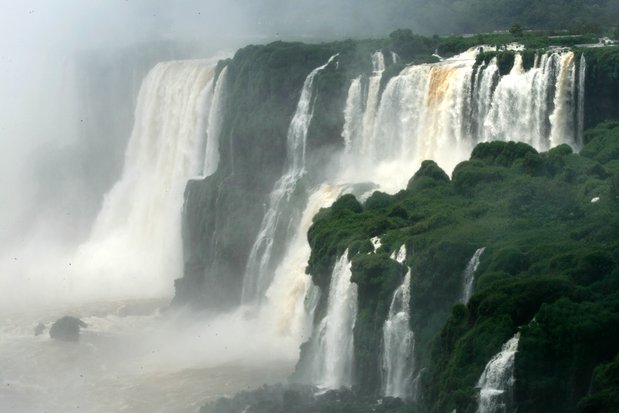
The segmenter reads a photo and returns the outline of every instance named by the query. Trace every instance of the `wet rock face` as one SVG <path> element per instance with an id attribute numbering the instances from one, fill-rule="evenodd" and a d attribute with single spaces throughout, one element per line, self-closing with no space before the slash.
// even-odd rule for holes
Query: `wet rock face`
<path id="1" fill-rule="evenodd" d="M 80 328 L 86 328 L 87 324 L 77 318 L 69 316 L 66 316 L 59 319 L 54 323 L 50 329 L 49 333 L 51 338 L 62 341 L 79 341 Z"/>

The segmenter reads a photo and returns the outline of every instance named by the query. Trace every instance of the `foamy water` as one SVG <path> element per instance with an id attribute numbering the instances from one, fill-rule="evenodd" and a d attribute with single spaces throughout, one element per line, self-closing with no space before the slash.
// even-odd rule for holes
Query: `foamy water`
<path id="1" fill-rule="evenodd" d="M 0 412 L 31 413 L 35 412 L 62 413 L 73 411 L 98 413 L 121 412 L 141 413 L 164 412 L 197 412 L 205 402 L 264 384 L 284 381 L 294 367 L 293 355 L 276 346 L 270 352 L 265 342 L 257 340 L 250 349 L 243 337 L 245 315 L 239 313 L 228 316 L 225 322 L 218 321 L 212 322 L 205 318 L 198 322 L 181 321 L 187 316 L 176 312 L 163 312 L 159 310 L 164 302 L 153 300 L 149 301 L 99 304 L 70 309 L 57 309 L 46 312 L 7 315 L 3 319 L 0 329 Z M 40 336 L 34 336 L 33 328 L 39 322 L 43 322 L 49 327 L 52 321 L 66 314 L 76 315 L 88 324 L 77 343 L 51 340 L 47 330 Z"/>

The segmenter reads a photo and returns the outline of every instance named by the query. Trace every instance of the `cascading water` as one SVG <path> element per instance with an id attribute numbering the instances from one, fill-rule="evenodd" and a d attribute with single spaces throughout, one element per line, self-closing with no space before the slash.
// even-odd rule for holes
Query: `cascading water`
<path id="1" fill-rule="evenodd" d="M 307 134 L 313 115 L 315 97 L 313 87 L 316 76 L 338 57 L 334 54 L 327 63 L 313 70 L 305 79 L 298 104 L 289 128 L 287 138 L 287 165 L 284 175 L 277 181 L 273 190 L 270 195 L 268 208 L 263 220 L 256 240 L 251 250 L 246 269 L 243 286 L 242 299 L 243 303 L 259 302 L 272 281 L 273 266 L 272 253 L 275 235 L 278 227 L 282 225 L 286 228 L 292 228 L 295 220 L 294 213 L 285 213 L 292 194 L 300 181 L 306 173 L 305 163 Z"/>
<path id="2" fill-rule="evenodd" d="M 474 48 L 462 54 L 438 63 L 408 66 L 387 83 L 374 115 L 371 137 L 365 131 L 371 107 L 363 100 L 361 77 L 351 81 L 345 109 L 343 134 L 350 165 L 346 179 L 375 182 L 382 191 L 394 192 L 405 186 L 407 180 L 425 159 L 433 159 L 448 172 L 468 156 L 476 143 L 493 140 L 506 140 L 524 141 L 539 150 L 547 150 L 552 145 L 567 143 L 576 149 L 580 148 L 580 138 L 570 130 L 581 129 L 584 93 L 584 56 L 581 60 L 578 82 L 574 81 L 575 65 L 573 52 L 554 51 L 537 56 L 534 66 L 528 70 L 524 69 L 522 56 L 516 51 L 514 66 L 508 75 L 500 76 L 496 58 L 475 68 L 475 58 L 479 49 Z"/>
<path id="3" fill-rule="evenodd" d="M 552 126 L 550 141 L 551 146 L 556 146 L 560 144 L 565 143 L 575 146 L 577 142 L 575 134 L 577 127 L 574 116 L 576 96 L 576 79 L 574 59 L 574 52 L 569 52 L 562 55 L 560 61 L 560 66 L 556 84 L 556 92 L 554 98 L 554 110 L 549 119 Z"/>
<path id="4" fill-rule="evenodd" d="M 514 363 L 520 337 L 518 332 L 516 335 L 503 345 L 502 350 L 491 359 L 486 366 L 476 386 L 480 388 L 479 401 L 477 413 L 509 413 L 513 411 L 511 391 L 515 380 L 514 375 Z"/>
<path id="5" fill-rule="evenodd" d="M 479 265 L 481 256 L 485 250 L 485 246 L 476 250 L 473 256 L 468 263 L 463 273 L 463 285 L 461 301 L 462 303 L 467 304 L 471 297 L 473 292 L 474 280 L 474 275 Z"/>
<path id="6" fill-rule="evenodd" d="M 385 89 L 379 108 L 370 152 L 375 161 L 380 162 L 391 161 L 410 162 L 418 164 L 425 159 L 435 159 L 442 165 L 455 162 L 450 160 L 464 142 L 463 135 L 464 110 L 465 100 L 469 90 L 471 72 L 474 56 L 473 52 L 433 65 L 425 65 L 411 66 L 403 70 L 400 75 L 390 80 Z"/>
<path id="7" fill-rule="evenodd" d="M 586 70 L 586 61 L 584 55 L 581 55 L 579 65 L 578 88 L 578 94 L 577 117 L 577 144 L 581 147 L 584 143 L 583 137 L 584 129 L 585 107 L 585 92 Z"/>
<path id="8" fill-rule="evenodd" d="M 331 205 L 343 191 L 341 187 L 324 184 L 311 194 L 295 234 L 288 246 L 284 258 L 276 270 L 273 281 L 266 294 L 268 301 L 266 305 L 267 310 L 275 321 L 277 332 L 281 335 L 291 335 L 298 338 L 302 341 L 307 340 L 311 335 L 313 316 L 321 290 L 313 284 L 310 276 L 306 274 L 305 268 L 310 257 L 311 250 L 307 237 L 307 233 L 312 223 L 313 218 L 321 208 Z"/>
<path id="9" fill-rule="evenodd" d="M 352 385 L 353 377 L 353 349 L 354 342 L 353 333 L 357 312 L 357 286 L 350 281 L 351 275 L 351 264 L 348 258 L 348 250 L 346 250 L 336 263 L 331 277 L 326 315 L 319 324 L 316 334 L 313 338 L 312 349 L 313 370 L 312 381 L 323 388 L 332 389 Z"/>
<path id="10" fill-rule="evenodd" d="M 362 133 L 362 120 L 364 114 L 362 100 L 362 89 L 361 76 L 352 81 L 348 91 L 347 99 L 344 111 L 345 124 L 344 125 L 342 134 L 345 144 L 346 151 L 348 152 L 352 151 L 353 141 L 357 146 L 358 135 Z"/>
<path id="11" fill-rule="evenodd" d="M 414 334 L 410 327 L 411 271 L 409 267 L 402 283 L 395 291 L 391 302 L 388 316 L 383 327 L 383 342 L 382 363 L 383 377 L 382 384 L 384 396 L 397 397 L 408 400 L 413 397 L 414 351 Z M 406 258 L 406 248 L 404 244 L 398 251 L 391 256 L 402 265 Z"/>
<path id="12" fill-rule="evenodd" d="M 336 183 L 373 182 L 384 192 L 394 192 L 402 188 L 424 159 L 433 159 L 449 172 L 459 162 L 467 158 L 476 143 L 491 140 L 523 140 L 540 150 L 548 149 L 555 136 L 563 136 L 563 141 L 577 148 L 579 143 L 572 136 L 562 135 L 562 131 L 576 124 L 580 115 L 574 116 L 576 103 L 582 100 L 573 98 L 575 87 L 584 90 L 584 75 L 580 74 L 576 87 L 570 73 L 574 72 L 574 58 L 571 52 L 552 52 L 538 55 L 532 68 L 525 71 L 521 54 L 516 53 L 514 65 L 509 74 L 501 76 L 496 58 L 475 68 L 476 48 L 436 64 L 410 65 L 388 82 L 381 96 L 372 94 L 381 92 L 373 84 L 379 85 L 383 67 L 378 53 L 372 54 L 373 72 L 368 76 L 365 94 L 363 75 L 351 81 L 346 102 L 342 135 L 345 147 L 340 169 L 329 180 Z M 409 326 L 410 308 L 404 295 L 410 296 L 410 273 L 394 295 L 388 318 L 383 330 L 383 394 L 411 399 L 414 395 L 412 373 L 414 335 Z M 330 303 L 326 318 L 316 325 L 311 343 L 313 360 L 321 367 L 314 375 L 314 383 L 324 384 L 329 375 L 324 373 L 326 332 L 332 309 Z M 469 300 L 473 290 L 474 274 L 484 249 L 480 248 L 475 253 L 463 274 L 462 303 Z M 348 343 L 351 339 L 349 329 L 338 329 L 339 340 Z M 380 247 L 380 237 L 371 240 L 375 250 Z M 343 268 L 339 261 L 333 276 Z"/>
<path id="13" fill-rule="evenodd" d="M 344 111 L 345 117 L 345 126 L 342 134 L 344 139 L 347 152 L 355 152 L 366 155 L 370 149 L 376 117 L 376 113 L 380 99 L 380 87 L 382 75 L 385 69 L 385 57 L 381 51 L 377 51 L 371 55 L 372 67 L 372 72 L 367 79 L 367 89 L 364 94 L 363 81 L 363 76 L 358 77 L 352 81 L 349 89 L 346 106 Z"/>
<path id="14" fill-rule="evenodd" d="M 385 69 L 385 61 L 383 53 L 378 51 L 371 55 L 373 71 L 368 80 L 367 98 L 365 104 L 365 109 L 362 120 L 361 141 L 361 145 L 360 150 L 362 154 L 368 154 L 369 149 L 372 138 L 376 116 L 376 112 L 380 98 L 379 94 L 382 75 Z"/>
<path id="15" fill-rule="evenodd" d="M 566 143 L 575 148 L 580 147 L 574 132 L 577 122 L 574 111 L 576 103 L 575 95 L 576 89 L 574 73 L 575 69 L 573 52 L 554 52 L 538 58 L 535 66 L 526 72 L 523 67 L 521 54 L 516 54 L 514 66 L 509 75 L 501 77 L 492 98 L 492 104 L 483 124 L 483 140 L 507 140 L 524 141 L 539 150 L 546 150 L 555 145 Z M 485 72 L 481 72 L 482 80 Z"/>
<path id="16" fill-rule="evenodd" d="M 216 81 L 214 79 L 211 88 L 212 95 L 207 118 L 208 122 L 206 129 L 206 140 L 204 161 L 203 170 L 203 176 L 209 176 L 217 170 L 219 163 L 219 137 L 224 107 L 225 89 L 227 78 L 227 72 L 228 68 L 224 67 Z"/>
<path id="17" fill-rule="evenodd" d="M 204 147 L 204 133 L 199 129 L 206 114 L 202 111 L 213 107 L 200 101 L 213 78 L 214 70 L 212 63 L 201 61 L 159 62 L 150 72 L 142 84 L 135 113 L 135 123 L 125 156 L 125 164 L 122 177 L 105 197 L 103 206 L 95 222 L 90 240 L 79 248 L 73 264 L 83 274 L 92 274 L 98 282 L 76 279 L 71 287 L 83 298 L 101 293 L 102 283 L 110 295 L 122 297 L 134 293 L 144 296 L 169 295 L 172 280 L 182 272 L 180 221 L 184 188 L 188 178 L 200 174 L 203 168 L 200 148 Z"/>

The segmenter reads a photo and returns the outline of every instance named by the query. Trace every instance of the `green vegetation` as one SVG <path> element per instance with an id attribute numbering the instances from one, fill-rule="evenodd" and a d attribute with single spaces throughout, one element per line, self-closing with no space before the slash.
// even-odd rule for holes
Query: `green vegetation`
<path id="1" fill-rule="evenodd" d="M 490 142 L 477 145 L 469 160 L 456 166 L 451 180 L 433 161 L 425 161 L 405 190 L 393 195 L 376 192 L 362 205 L 350 194 L 339 199 L 333 206 L 318 213 L 308 235 L 312 251 L 308 271 L 321 288 L 327 288 L 334 261 L 348 248 L 353 267 L 352 281 L 359 285 L 359 315 L 355 328 L 357 383 L 361 392 L 369 394 L 379 391 L 379 337 L 393 291 L 401 280 L 404 269 L 387 256 L 405 243 L 409 252 L 406 264 L 412 268 L 411 326 L 416 333 L 416 356 L 419 368 L 424 369 L 419 410 L 433 412 L 474 412 L 477 394 L 474 387 L 487 362 L 517 330 L 523 335 L 516 361 L 516 401 L 526 412 L 576 412 L 579 405 L 583 411 L 610 411 L 616 404 L 617 371 L 615 358 L 619 351 L 619 198 L 619 124 L 606 123 L 586 132 L 587 144 L 578 156 L 565 144 L 542 154 L 523 143 Z M 457 304 L 462 292 L 462 273 L 474 250 L 486 247 L 476 274 L 475 294 L 467 305 Z M 369 238 L 381 235 L 383 246 L 374 254 L 370 254 Z"/>

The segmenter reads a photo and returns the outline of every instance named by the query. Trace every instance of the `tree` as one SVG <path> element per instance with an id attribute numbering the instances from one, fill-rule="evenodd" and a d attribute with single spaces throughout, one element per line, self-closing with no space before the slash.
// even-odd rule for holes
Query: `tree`
<path id="1" fill-rule="evenodd" d="M 510 33 L 516 37 L 521 37 L 523 34 L 523 30 L 520 24 L 518 23 L 513 23 L 510 29 L 509 30 Z"/>

